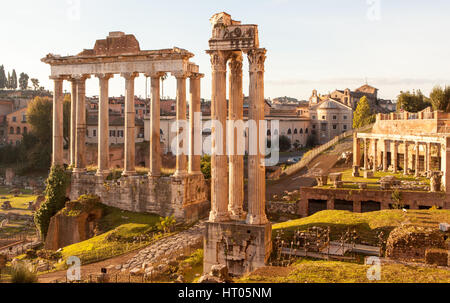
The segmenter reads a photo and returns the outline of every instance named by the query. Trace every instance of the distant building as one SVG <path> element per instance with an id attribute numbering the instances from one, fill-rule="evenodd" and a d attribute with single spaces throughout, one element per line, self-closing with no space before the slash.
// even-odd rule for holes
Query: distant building
<path id="1" fill-rule="evenodd" d="M 27 134 L 30 129 L 30 125 L 28 124 L 26 114 L 28 108 L 23 108 L 11 113 L 6 116 L 6 144 L 16 145 L 21 142 L 23 138 L 23 134 Z"/>

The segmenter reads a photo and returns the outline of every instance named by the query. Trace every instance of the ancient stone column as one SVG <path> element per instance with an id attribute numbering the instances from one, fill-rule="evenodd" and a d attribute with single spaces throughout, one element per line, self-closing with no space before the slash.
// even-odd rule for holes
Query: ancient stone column
<path id="1" fill-rule="evenodd" d="M 90 77 L 89 75 L 80 75 L 74 77 L 76 80 L 77 89 L 76 96 L 76 135 L 75 142 L 76 140 L 75 153 L 75 161 L 73 171 L 75 173 L 81 173 L 86 171 L 85 149 L 86 135 L 86 117 L 85 94 L 85 83 L 86 79 Z"/>
<path id="2" fill-rule="evenodd" d="M 372 140 L 373 146 L 373 172 L 375 173 L 377 171 L 378 159 L 377 143 L 378 139 L 374 139 Z"/>
<path id="3" fill-rule="evenodd" d="M 228 209 L 229 195 L 228 189 L 229 187 L 228 180 L 228 161 L 226 153 L 226 129 L 225 129 L 227 117 L 226 84 L 226 64 L 230 53 L 226 51 L 206 51 L 210 54 L 212 69 L 212 84 L 211 107 L 211 119 L 217 123 L 212 125 L 211 168 L 211 209 L 209 219 L 210 222 L 221 222 L 230 220 Z"/>
<path id="4" fill-rule="evenodd" d="M 265 133 L 261 135 L 259 133 L 265 130 L 260 129 L 260 121 L 264 121 L 264 65 L 266 49 L 253 49 L 247 52 L 249 63 L 249 110 L 248 119 L 256 122 L 257 128 L 256 132 L 249 131 L 249 144 L 256 144 L 256 155 L 249 154 L 248 161 L 248 212 L 246 222 L 248 224 L 260 225 L 268 223 L 265 211 L 265 162 L 264 155 L 265 151 L 261 149 L 260 140 L 265 140 Z M 261 146 L 265 147 L 265 143 Z"/>
<path id="5" fill-rule="evenodd" d="M 385 139 L 383 141 L 384 144 L 383 149 L 383 171 L 386 172 L 388 171 L 388 161 L 387 152 L 388 148 L 389 140 Z"/>
<path id="6" fill-rule="evenodd" d="M 444 142 L 441 146 L 441 169 L 443 173 L 442 182 L 445 191 L 448 195 L 450 192 L 450 137 L 443 138 Z"/>
<path id="7" fill-rule="evenodd" d="M 366 138 L 364 138 L 364 170 L 367 171 L 368 171 L 369 168 L 368 163 L 368 157 L 369 147 L 370 139 Z"/>
<path id="8" fill-rule="evenodd" d="M 360 149 L 361 151 L 360 141 L 357 136 L 357 135 L 356 131 L 353 135 L 353 170 L 352 175 L 355 177 L 359 177 L 360 155 Z"/>
<path id="9" fill-rule="evenodd" d="M 177 82 L 177 88 L 176 111 L 176 120 L 177 130 L 176 134 L 179 141 L 178 142 L 176 148 L 176 167 L 174 175 L 178 177 L 187 175 L 187 157 L 185 149 L 187 143 L 186 141 L 186 137 L 182 137 L 182 134 L 186 132 L 186 129 L 183 129 L 183 126 L 186 127 L 187 118 L 186 111 L 186 83 L 187 73 L 176 73 L 175 75 Z"/>
<path id="10" fill-rule="evenodd" d="M 109 79 L 114 76 L 110 74 L 98 74 L 96 75 L 99 79 L 100 90 L 99 99 L 98 129 L 98 163 L 97 176 L 106 176 L 109 172 L 109 97 L 108 93 L 109 85 Z"/>
<path id="11" fill-rule="evenodd" d="M 425 146 L 425 171 L 430 171 L 431 165 L 431 143 L 427 142 Z"/>
<path id="12" fill-rule="evenodd" d="M 397 141 L 393 141 L 393 151 L 392 156 L 393 172 L 396 173 L 397 173 L 398 155 L 398 145 Z"/>
<path id="13" fill-rule="evenodd" d="M 409 153 L 408 147 L 408 143 L 405 139 L 404 144 L 404 175 L 408 175 L 408 165 L 409 159 L 408 161 Z"/>
<path id="14" fill-rule="evenodd" d="M 228 130 L 228 135 L 230 140 L 233 140 L 232 149 L 229 156 L 229 201 L 228 208 L 231 218 L 235 220 L 245 219 L 245 214 L 243 209 L 244 193 L 244 162 L 243 155 L 239 155 L 238 136 L 242 136 L 234 126 L 233 129 Z M 243 103 L 242 72 L 243 60 L 241 52 L 234 52 L 229 63 L 230 72 L 229 77 L 229 96 L 228 119 L 231 121 L 243 121 Z"/>
<path id="15" fill-rule="evenodd" d="M 151 91 L 150 120 L 150 162 L 149 177 L 159 177 L 161 174 L 161 161 L 160 138 L 160 78 L 165 74 L 161 72 L 156 72 L 147 75 L 151 77 Z"/>
<path id="16" fill-rule="evenodd" d="M 189 174 L 201 174 L 201 166 L 202 142 L 202 131 L 201 110 L 200 81 L 204 74 L 195 73 L 190 75 L 190 92 L 189 115 L 189 132 L 190 130 L 189 139 L 189 153 L 188 170 Z"/>
<path id="17" fill-rule="evenodd" d="M 135 167 L 135 136 L 136 138 L 135 129 L 135 115 L 134 92 L 134 83 L 135 77 L 137 77 L 139 73 L 122 73 L 121 76 L 125 78 L 125 123 L 124 158 L 124 167 L 122 175 L 127 176 L 131 176 L 136 174 Z"/>
<path id="18" fill-rule="evenodd" d="M 419 155 L 420 151 L 419 146 L 420 148 L 419 142 L 416 142 L 415 145 L 415 177 L 418 177 L 419 175 Z"/>
<path id="19" fill-rule="evenodd" d="M 63 97 L 63 78 L 53 77 L 54 85 L 53 108 L 53 122 L 52 155 L 52 165 L 63 165 Z"/>
<path id="20" fill-rule="evenodd" d="M 77 105 L 77 81 L 74 77 L 70 79 L 71 85 L 71 101 L 70 122 L 70 164 L 72 167 L 75 165 L 76 153 L 76 119 L 77 109 L 76 111 Z"/>

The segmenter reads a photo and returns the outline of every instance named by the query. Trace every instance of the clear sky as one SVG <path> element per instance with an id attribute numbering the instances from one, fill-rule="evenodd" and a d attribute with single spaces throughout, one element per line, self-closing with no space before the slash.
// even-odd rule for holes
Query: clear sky
<path id="1" fill-rule="evenodd" d="M 211 32 L 209 18 L 216 12 L 226 11 L 236 20 L 259 25 L 260 45 L 268 50 L 266 63 L 265 86 L 265 97 L 289 96 L 307 100 L 315 87 L 320 93 L 326 93 L 335 89 L 356 88 L 367 82 L 380 89 L 379 94 L 381 98 L 395 98 L 400 90 L 420 88 L 426 95 L 435 84 L 450 84 L 450 40 L 447 33 L 450 28 L 450 1 L 446 0 L 273 0 L 221 0 L 125 0 L 2 0 L 0 4 L 0 62 L 8 72 L 14 68 L 18 73 L 23 72 L 39 79 L 46 88 L 52 89 L 52 82 L 48 78 L 50 67 L 39 60 L 48 53 L 73 55 L 86 48 L 93 48 L 96 39 L 105 38 L 110 31 L 121 31 L 134 34 L 140 43 L 141 49 L 153 49 L 168 48 L 175 46 L 189 50 L 195 54 L 193 61 L 197 63 L 205 76 L 202 82 L 202 97 L 210 98 L 211 83 L 209 57 L 205 52 Z M 117 74 L 110 84 L 110 95 L 118 96 L 124 93 L 124 81 Z M 164 95 L 175 96 L 175 80 L 170 76 L 164 85 Z M 87 95 L 98 95 L 98 80 L 94 78 L 87 81 Z M 145 96 L 145 79 L 142 75 L 136 81 L 136 95 Z M 247 66 L 244 66 L 244 93 L 248 92 Z M 69 91 L 70 87 L 67 83 L 64 88 Z"/>

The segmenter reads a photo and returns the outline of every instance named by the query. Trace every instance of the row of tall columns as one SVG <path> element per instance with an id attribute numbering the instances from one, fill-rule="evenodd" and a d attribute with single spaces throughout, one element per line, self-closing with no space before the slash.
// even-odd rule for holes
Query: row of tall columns
<path id="1" fill-rule="evenodd" d="M 201 151 L 195 150 L 202 146 L 201 129 L 201 119 L 194 119 L 195 113 L 200 113 L 200 80 L 203 75 L 198 73 L 181 73 L 175 75 L 177 79 L 177 121 L 178 127 L 177 136 L 183 131 L 180 121 L 186 121 L 186 78 L 190 76 L 190 112 L 191 134 L 189 138 L 191 151 L 189 157 L 189 174 L 201 174 L 200 165 Z M 69 79 L 72 85 L 70 124 L 70 146 L 69 159 L 75 173 L 81 173 L 86 171 L 85 149 L 86 131 L 85 82 L 89 75 L 77 75 Z M 106 176 L 109 172 L 109 80 L 114 74 L 97 74 L 100 89 L 99 98 L 98 123 L 98 163 L 97 176 Z M 124 168 L 123 175 L 135 175 L 135 116 L 134 93 L 134 81 L 139 73 L 122 73 L 121 75 L 125 80 L 125 132 L 124 155 Z M 161 173 L 160 136 L 160 78 L 164 75 L 164 71 L 150 74 L 151 79 L 151 92 L 152 100 L 150 110 L 151 114 L 150 137 L 150 167 L 149 176 L 159 177 Z M 63 117 L 63 77 L 54 78 L 53 127 L 53 143 L 52 165 L 63 165 Z M 180 139 L 176 159 L 176 176 L 182 176 L 187 175 L 187 155 L 181 152 L 186 142 Z"/>
<path id="2" fill-rule="evenodd" d="M 237 140 L 240 136 L 235 128 L 227 129 L 226 72 L 228 59 L 230 62 L 229 94 L 230 100 L 228 108 L 229 120 L 243 120 L 242 67 L 242 55 L 240 51 L 208 51 L 211 57 L 212 71 L 212 88 L 211 119 L 221 125 L 212 125 L 212 155 L 211 159 L 212 173 L 210 222 L 225 222 L 231 219 L 238 220 L 245 216 L 243 209 L 244 188 L 243 157 L 237 153 L 239 145 Z M 264 151 L 260 147 L 260 141 L 265 140 L 265 130 L 259 129 L 260 121 L 264 121 L 264 73 L 265 49 L 254 49 L 246 51 L 249 62 L 249 97 L 250 101 L 248 119 L 255 122 L 257 126 L 255 131 L 249 132 L 249 142 L 256 145 L 256 153 L 248 156 L 248 212 L 246 216 L 246 224 L 261 225 L 268 222 L 265 212 L 265 166 Z M 226 131 L 234 131 L 231 151 L 227 147 L 227 136 L 232 135 Z M 232 154 L 228 157 L 226 153 L 228 149 Z"/>
<path id="3" fill-rule="evenodd" d="M 418 141 L 414 142 L 415 158 L 416 160 L 414 164 L 415 176 L 418 176 L 420 171 L 419 161 L 420 153 L 420 145 L 424 145 L 425 152 L 424 153 L 424 170 L 428 172 L 431 168 L 431 142 L 422 143 Z M 395 140 L 383 139 L 383 152 L 382 163 L 383 171 L 388 171 L 388 158 L 387 154 L 391 142 L 393 149 L 391 153 L 393 166 L 393 172 L 397 173 L 398 169 L 396 165 L 398 161 L 398 147 L 400 142 Z M 377 143 L 379 139 L 375 139 L 363 138 L 364 146 L 364 169 L 368 170 L 369 166 L 368 161 L 369 147 L 369 143 L 372 142 L 373 154 L 373 170 L 375 173 L 378 169 L 378 152 Z M 404 174 L 408 175 L 410 151 L 409 151 L 410 141 L 402 141 L 404 145 Z M 356 157 L 354 157 L 354 165 L 359 165 L 355 162 L 359 159 L 358 153 L 355 154 L 355 150 L 356 146 L 359 146 L 359 140 L 358 143 L 354 143 L 354 153 Z M 360 139 L 354 138 L 355 141 Z"/>

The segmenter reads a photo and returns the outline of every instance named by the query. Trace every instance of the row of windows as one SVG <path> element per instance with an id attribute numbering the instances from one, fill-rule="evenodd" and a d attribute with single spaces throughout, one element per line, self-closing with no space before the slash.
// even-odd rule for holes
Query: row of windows
<path id="1" fill-rule="evenodd" d="M 124 137 L 124 131 L 122 130 L 110 130 L 109 132 L 109 136 L 112 137 Z M 97 136 L 97 131 L 98 130 L 94 129 L 92 131 L 92 136 L 95 137 Z M 142 132 L 145 130 L 141 129 L 141 133 L 137 136 L 140 137 L 144 136 L 143 135 Z M 89 136 L 89 130 L 86 130 L 86 136 Z M 161 132 L 162 134 L 162 129 Z"/>
<path id="2" fill-rule="evenodd" d="M 327 129 L 327 125 L 326 123 L 322 123 L 321 125 L 321 129 L 322 131 L 326 131 Z M 333 130 L 337 130 L 338 126 L 337 124 L 333 124 L 332 126 Z M 343 130 L 347 130 L 348 128 L 348 126 L 344 124 L 343 126 Z M 313 129 L 317 128 L 316 127 L 316 125 L 312 125 Z"/>
<path id="3" fill-rule="evenodd" d="M 27 122 L 26 117 L 26 115 L 23 115 L 22 117 L 22 121 L 20 122 L 26 123 Z M 12 122 L 17 122 L 17 117 L 15 116 L 12 117 Z"/>
<path id="4" fill-rule="evenodd" d="M 301 127 L 299 132 L 297 128 L 295 128 L 293 134 L 304 134 L 302 133 L 308 134 L 308 128 L 305 128 L 305 131 L 303 131 L 303 127 L 302 129 Z M 287 132 L 288 135 L 290 135 L 292 134 L 292 130 L 289 128 Z M 267 135 L 269 136 L 271 135 L 271 131 L 269 128 L 267 131 Z M 275 130 L 274 133 L 275 136 L 279 135 L 278 134 L 278 130 Z"/>
<path id="5" fill-rule="evenodd" d="M 23 130 L 23 132 L 19 126 L 18 128 L 17 126 L 16 131 L 15 133 L 14 127 L 10 127 L 10 131 L 8 132 L 11 134 L 15 134 L 13 133 L 19 134 L 24 133 L 22 134 L 27 134 L 27 127 L 24 127 Z"/>
<path id="6" fill-rule="evenodd" d="M 333 120 L 337 120 L 337 116 L 335 115 L 333 115 L 332 118 Z M 326 120 L 326 116 L 322 116 L 321 118 L 322 120 Z M 345 120 L 347 120 L 347 115 L 344 115 L 343 118 Z M 312 118 L 314 121 L 316 118 L 316 116 L 313 115 Z"/>

